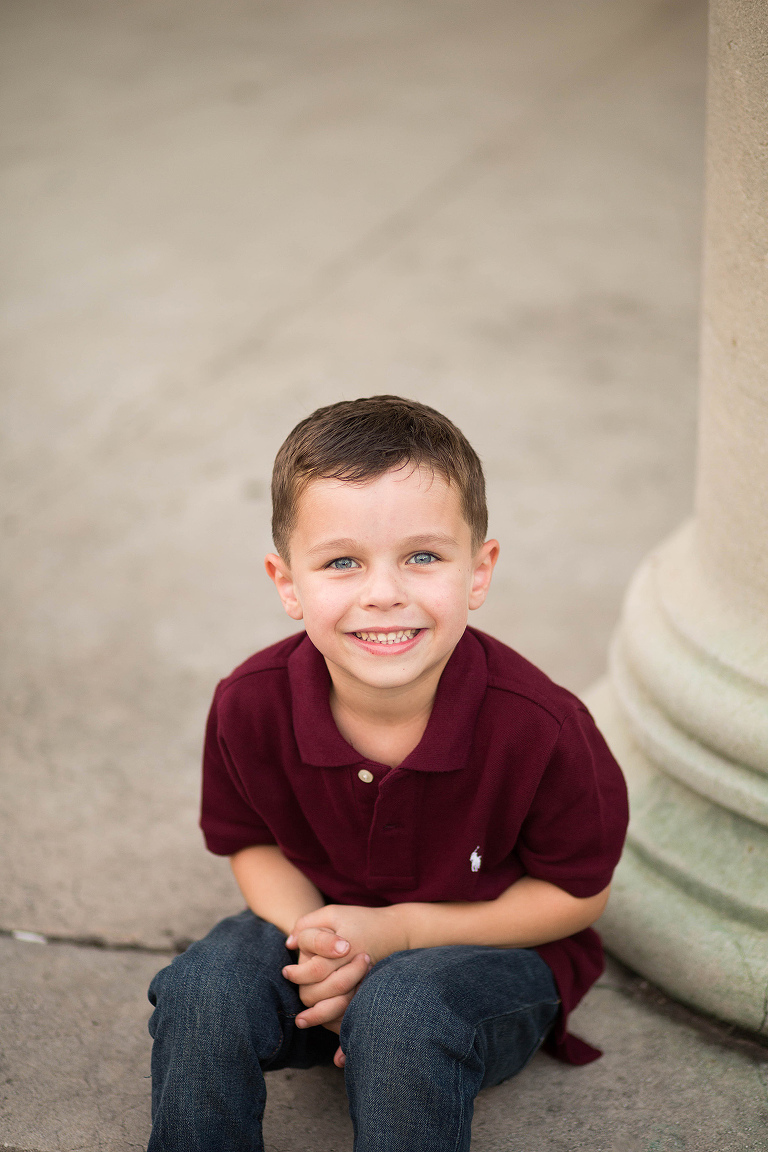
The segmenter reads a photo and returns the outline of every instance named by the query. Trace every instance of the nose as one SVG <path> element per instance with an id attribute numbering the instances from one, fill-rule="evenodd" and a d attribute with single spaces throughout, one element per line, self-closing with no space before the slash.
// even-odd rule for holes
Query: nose
<path id="1" fill-rule="evenodd" d="M 368 577 L 361 591 L 361 603 L 363 607 L 378 609 L 382 611 L 404 606 L 407 599 L 400 574 L 397 565 L 379 564 L 371 567 L 368 573 Z"/>

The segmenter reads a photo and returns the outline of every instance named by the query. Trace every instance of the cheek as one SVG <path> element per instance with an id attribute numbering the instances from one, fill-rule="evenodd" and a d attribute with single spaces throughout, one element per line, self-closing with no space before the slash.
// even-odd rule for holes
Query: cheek
<path id="1" fill-rule="evenodd" d="M 430 590 L 429 604 L 436 617 L 446 621 L 453 620 L 461 620 L 465 618 L 468 610 L 468 601 L 469 591 L 465 573 L 459 572 L 453 572 L 451 577 L 439 583 L 435 583 Z"/>
<path id="2" fill-rule="evenodd" d="M 339 584 L 329 582 L 313 586 L 306 589 L 302 607 L 306 618 L 316 621 L 321 624 L 332 625 L 342 615 L 349 603 L 349 593 Z"/>

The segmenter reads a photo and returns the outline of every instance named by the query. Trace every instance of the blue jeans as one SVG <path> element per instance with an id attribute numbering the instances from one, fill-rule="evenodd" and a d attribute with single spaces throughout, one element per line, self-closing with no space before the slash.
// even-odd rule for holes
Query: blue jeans
<path id="1" fill-rule="evenodd" d="M 374 966 L 346 1010 L 339 1039 L 347 1058 L 344 1071 L 357 1152 L 468 1152 L 474 1100 L 479 1090 L 514 1075 L 531 1059 L 553 1023 L 558 1009 L 558 994 L 550 969 L 534 950 L 472 946 L 445 946 L 394 953 Z M 293 1020 L 303 1007 L 296 986 L 284 979 L 280 969 L 293 960 L 281 931 L 247 911 L 226 919 L 155 976 L 148 995 L 155 1008 L 149 1026 L 153 1040 L 153 1126 L 148 1152 L 263 1152 L 261 1125 L 266 1099 L 264 1071 L 331 1062 L 339 1038 L 323 1028 L 297 1029 Z"/>

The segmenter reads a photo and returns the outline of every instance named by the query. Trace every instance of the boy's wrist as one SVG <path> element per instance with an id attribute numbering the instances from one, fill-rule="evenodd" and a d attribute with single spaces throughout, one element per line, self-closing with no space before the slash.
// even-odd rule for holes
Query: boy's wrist
<path id="1" fill-rule="evenodd" d="M 401 931 L 406 941 L 401 947 L 411 949 L 437 946 L 446 944 L 475 942 L 476 928 L 475 922 L 488 906 L 488 902 L 476 902 L 472 904 L 449 902 L 417 902 L 391 906 L 401 913 Z"/>
<path id="2" fill-rule="evenodd" d="M 411 903 L 402 903 L 387 906 L 381 910 L 391 923 L 391 938 L 392 946 L 390 952 L 410 950 L 413 946 L 414 913 L 421 906 Z"/>

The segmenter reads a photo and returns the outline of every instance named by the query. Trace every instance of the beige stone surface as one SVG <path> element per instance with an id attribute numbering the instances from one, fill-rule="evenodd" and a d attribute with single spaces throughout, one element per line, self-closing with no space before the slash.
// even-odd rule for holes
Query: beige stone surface
<path id="1" fill-rule="evenodd" d="M 145 993 L 152 976 L 170 957 L 58 945 L 43 945 L 0 938 L 0 1146 L 33 1152 L 126 1152 L 145 1147 L 150 1121 L 149 1064 L 151 1041 L 145 1025 L 151 1010 Z"/>
<path id="2" fill-rule="evenodd" d="M 4 8 L 3 72 L 7 93 L 4 263 L 5 476 L 11 492 L 3 553 L 5 632 L 1 926 L 159 944 L 198 933 L 236 902 L 226 866 L 205 856 L 195 827 L 200 737 L 215 680 L 246 655 L 291 629 L 259 567 L 269 541 L 266 493 L 272 455 L 289 426 L 319 403 L 387 389 L 444 407 L 473 439 L 487 464 L 493 529 L 504 545 L 491 605 L 475 619 L 577 689 L 600 673 L 622 589 L 638 558 L 690 508 L 702 132 L 703 12 L 697 5 L 606 0 L 548 5 L 374 3 L 136 6 L 31 2 Z"/>
<path id="3" fill-rule="evenodd" d="M 764 65 L 768 44 L 768 12 L 765 3 L 747 3 L 742 0 L 715 0 L 711 6 L 706 179 L 705 258 L 702 310 L 702 387 L 700 461 L 697 489 L 697 545 L 704 570 L 729 603 L 743 614 L 742 631 L 761 636 L 763 657 L 760 678 L 768 696 L 768 502 L 765 497 L 768 467 L 768 268 L 765 261 L 768 248 L 768 162 L 766 158 L 766 129 L 768 125 L 768 74 Z M 732 629 L 736 659 L 741 640 Z"/>

